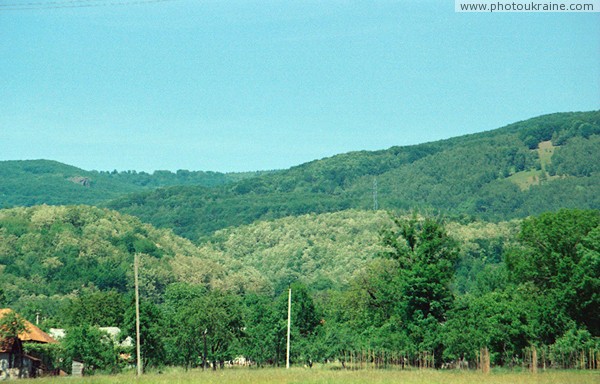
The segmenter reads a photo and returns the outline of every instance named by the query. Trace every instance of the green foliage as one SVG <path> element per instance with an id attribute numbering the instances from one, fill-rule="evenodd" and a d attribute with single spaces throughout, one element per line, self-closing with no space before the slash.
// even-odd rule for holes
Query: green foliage
<path id="1" fill-rule="evenodd" d="M 384 231 L 383 236 L 383 242 L 390 250 L 384 255 L 398 262 L 397 279 L 400 288 L 399 297 L 405 298 L 404 308 L 406 320 L 410 321 L 418 317 L 426 318 L 431 316 L 438 321 L 444 321 L 445 313 L 450 307 L 453 298 L 450 289 L 450 282 L 454 274 L 454 270 L 458 255 L 457 243 L 448 236 L 440 222 L 431 218 L 419 219 L 415 216 L 409 220 L 394 219 L 397 228 Z"/>
<path id="2" fill-rule="evenodd" d="M 246 226 L 222 230 L 216 233 L 205 243 L 200 246 L 200 251 L 204 260 L 215 259 L 229 271 L 229 277 L 220 278 L 224 287 L 229 287 L 241 293 L 248 291 L 279 294 L 288 288 L 289 282 L 297 278 L 307 285 L 321 289 L 342 287 L 346 285 L 351 274 L 382 249 L 378 241 L 378 231 L 383 226 L 389 224 L 390 219 L 385 212 L 370 212 L 350 210 L 331 214 L 311 215 L 284 218 L 272 221 L 262 221 Z"/>
<path id="3" fill-rule="evenodd" d="M 280 293 L 275 300 L 267 296 L 251 294 L 246 297 L 245 303 L 245 328 L 241 351 L 246 356 L 257 362 L 259 366 L 269 361 L 273 364 L 285 364 L 287 337 L 288 289 Z M 311 294 L 306 286 L 299 282 L 294 282 L 288 287 L 292 289 L 291 324 L 291 345 L 290 358 L 292 362 L 303 362 L 309 365 L 321 357 L 319 332 L 322 324 L 322 315 L 314 302 Z"/>
<path id="4" fill-rule="evenodd" d="M 307 337 L 315 334 L 317 328 L 321 321 L 321 317 L 306 286 L 298 281 L 290 285 L 292 293 L 291 301 L 292 300 L 291 314 L 293 319 L 292 323 L 300 337 Z M 283 293 L 279 296 L 278 307 L 282 314 L 287 312 L 287 302 L 285 293 Z"/>
<path id="5" fill-rule="evenodd" d="M 562 128 L 560 122 L 554 121 L 549 123 L 544 121 L 542 124 L 537 124 L 527 130 L 522 131 L 519 136 L 522 141 L 526 144 L 529 149 L 536 149 L 541 142 L 551 140 L 551 138 L 559 132 Z"/>
<path id="6" fill-rule="evenodd" d="M 501 228 L 474 222 L 468 226 L 448 225 L 458 243 L 447 237 L 443 228 L 434 219 L 394 219 L 395 225 L 384 232 L 383 241 L 387 248 L 382 254 L 386 258 L 370 261 L 362 272 L 356 275 L 348 290 L 334 301 L 341 309 L 331 311 L 327 319 L 334 329 L 349 329 L 352 336 L 347 337 L 343 330 L 327 330 L 323 335 L 324 340 L 334 340 L 350 350 L 370 349 L 402 352 L 411 360 L 425 350 L 435 355 L 436 365 L 443 361 L 476 360 L 479 348 L 488 347 L 492 364 L 510 366 L 525 360 L 530 344 L 553 350 L 553 363 L 565 367 L 583 367 L 580 361 L 597 346 L 598 290 L 600 236 L 598 211 L 562 210 L 526 219 L 518 235 L 519 245 L 514 243 L 518 227 L 507 223 Z M 453 284 L 455 291 L 449 289 L 454 278 L 461 278 Z M 458 260 L 458 269 L 452 268 L 454 260 Z M 505 253 L 506 266 L 500 257 Z M 573 329 L 579 329 L 576 338 Z"/>
<path id="7" fill-rule="evenodd" d="M 522 284 L 531 284 L 538 299 L 536 320 L 537 337 L 549 344 L 566 331 L 573 322 L 586 327 L 595 336 L 600 335 L 600 329 L 596 320 L 599 315 L 600 302 L 597 293 L 600 286 L 600 211 L 568 210 L 562 210 L 527 219 L 523 223 L 520 237 L 521 247 L 514 249 L 506 254 L 506 262 L 510 275 L 514 282 Z"/>
<path id="8" fill-rule="evenodd" d="M 471 215 L 488 220 L 503 220 L 532 215 L 561 208 L 600 208 L 600 177 L 597 173 L 600 111 L 551 114 L 512 124 L 496 130 L 436 142 L 369 152 L 353 152 L 313 161 L 283 171 L 230 174 L 184 171 L 156 171 L 152 175 L 142 172 L 89 172 L 55 162 L 45 161 L 0 162 L 0 207 L 41 204 L 105 204 L 109 207 L 136 216 L 158 227 L 171 229 L 177 234 L 193 240 L 204 240 L 217 230 L 264 220 L 314 213 L 335 212 L 348 209 L 368 209 L 373 207 L 373 180 L 378 182 L 378 206 L 387 209 L 433 209 L 456 215 Z M 551 139 L 560 146 L 552 158 L 541 157 L 536 148 Z M 538 184 L 534 188 L 521 190 L 513 183 L 517 181 L 522 185 Z M 18 223 L 6 224 L 10 231 L 24 230 Z M 104 284 L 119 284 L 108 272 Z M 536 179 L 531 182 L 517 178 L 535 174 Z"/>
<path id="9" fill-rule="evenodd" d="M 65 338 L 61 341 L 65 354 L 64 367 L 70 372 L 71 361 L 78 361 L 84 363 L 85 374 L 93 374 L 97 371 L 104 372 L 116 372 L 119 368 L 117 351 L 112 340 L 107 333 L 101 331 L 97 328 L 90 325 L 81 325 L 67 329 Z"/>
<path id="10" fill-rule="evenodd" d="M 600 211 L 562 210 L 554 213 L 547 213 L 525 220 L 522 224 L 520 240 L 525 248 L 526 256 L 520 254 L 516 257 L 508 257 L 507 262 L 509 267 L 514 274 L 513 277 L 518 281 L 530 281 L 543 289 L 550 289 L 569 281 L 573 275 L 573 268 L 579 263 L 578 246 L 584 237 L 600 224 Z"/>
<path id="11" fill-rule="evenodd" d="M 456 242 L 448 236 L 443 226 L 437 219 L 413 217 L 409 219 L 395 218 L 393 226 L 383 232 L 382 241 L 388 250 L 382 253 L 383 258 L 369 263 L 364 272 L 358 276 L 348 292 L 348 300 L 345 304 L 349 317 L 345 323 L 364 339 L 357 343 L 373 348 L 383 348 L 388 350 L 417 352 L 429 351 L 436 356 L 439 364 L 442 353 L 441 327 L 447 318 L 447 312 L 452 307 L 453 297 L 450 286 L 454 273 L 454 267 L 458 257 L 458 250 Z"/>
<path id="12" fill-rule="evenodd" d="M 492 131 L 430 143 L 371 152 L 354 152 L 314 161 L 282 171 L 260 175 L 231 184 L 209 188 L 180 186 L 133 194 L 111 201 L 107 206 L 139 217 L 159 227 L 169 227 L 182 236 L 195 240 L 204 240 L 216 230 L 263 220 L 314 213 L 335 212 L 348 209 L 370 209 L 373 205 L 374 180 L 377 180 L 378 205 L 387 210 L 433 209 L 456 215 L 469 215 L 488 220 L 503 220 L 527 216 L 561 208 L 600 208 L 600 183 L 595 165 L 600 163 L 595 127 L 600 123 L 600 111 L 589 112 L 552 114 L 517 123 Z M 553 158 L 544 157 L 543 165 L 537 148 L 540 144 L 571 129 L 574 123 L 581 127 L 556 152 L 556 165 Z M 521 190 L 514 182 L 517 175 L 536 174 L 535 188 Z M 562 178 L 548 178 L 545 168 L 552 174 L 561 174 Z"/>
<path id="13" fill-rule="evenodd" d="M 95 204 L 128 193 L 134 192 L 138 188 L 129 184 L 111 180 L 81 169 L 53 161 L 43 160 L 30 160 L 26 161 L 0 161 L 0 209 L 15 206 L 30 206 L 38 204 Z M 77 180 L 85 180 L 85 186 L 77 182 Z"/>
<path id="14" fill-rule="evenodd" d="M 0 340 L 11 339 L 17 338 L 21 334 L 28 331 L 28 329 L 24 319 L 19 316 L 16 312 L 12 311 L 6 311 L 0 319 Z"/>
<path id="15" fill-rule="evenodd" d="M 270 193 L 246 193 L 236 192 L 236 189 L 228 189 L 193 187 L 172 187 L 124 197 L 108 203 L 107 206 L 118 211 L 139 217 L 155 226 L 172 228 L 176 234 L 195 240 L 206 239 L 206 236 L 217 230 L 232 226 L 248 224 L 260 219 L 265 220 L 310 213 L 317 213 L 346 210 L 353 206 L 347 198 L 322 194 L 316 195 L 310 192 Z"/>
<path id="16" fill-rule="evenodd" d="M 256 363 L 259 367 L 264 366 L 268 361 L 275 362 L 279 362 L 282 356 L 281 344 L 277 341 L 281 334 L 281 325 L 282 319 L 274 307 L 272 298 L 268 296 L 251 293 L 244 297 L 244 319 L 246 326 L 243 337 L 243 343 L 241 344 L 240 353 Z"/>
<path id="17" fill-rule="evenodd" d="M 488 347 L 491 352 L 491 363 L 499 365 L 508 365 L 512 363 L 511 359 L 520 354 L 522 350 L 528 346 L 528 342 L 531 338 L 530 322 L 528 320 L 530 312 L 529 302 L 526 291 L 515 289 L 511 287 L 504 290 L 498 290 L 475 296 L 470 294 L 458 297 L 454 306 L 448 316 L 448 320 L 442 328 L 442 339 L 445 347 L 444 352 L 444 357 L 449 360 L 464 359 L 474 361 L 477 357 L 476 353 L 483 347 Z"/>
<path id="18" fill-rule="evenodd" d="M 66 368 L 64 361 L 65 352 L 61 343 L 50 343 L 46 344 L 42 343 L 26 342 L 23 344 L 23 348 L 26 354 L 40 359 L 42 363 L 48 370 L 61 369 Z"/>
<path id="19" fill-rule="evenodd" d="M 508 277 L 502 261 L 502 256 L 506 249 L 513 245 L 520 229 L 518 221 L 494 224 L 477 222 L 462 226 L 452 223 L 447 224 L 448 230 L 458 242 L 460 248 L 459 253 L 459 258 L 454 278 L 454 293 L 459 294 L 469 293 L 479 295 L 505 288 Z"/>
<path id="20" fill-rule="evenodd" d="M 600 205 L 600 193 L 598 193 L 598 186 L 600 182 L 600 174 L 595 173 L 588 177 L 565 177 L 557 178 L 541 184 L 532 186 L 523 196 L 522 204 L 517 212 L 518 216 L 528 217 L 526 216 L 537 215 L 549 211 L 554 211 L 565 208 L 570 209 L 599 209 Z"/>
<path id="21" fill-rule="evenodd" d="M 202 263 L 194 259 L 175 258 L 174 271 L 180 280 L 197 283 L 205 283 L 209 286 L 218 287 L 242 294 L 250 292 L 268 294 L 277 294 L 287 290 L 290 281 L 297 279 L 316 291 L 347 289 L 351 277 L 378 254 L 384 251 L 385 247 L 380 241 L 380 229 L 394 225 L 389 214 L 383 211 L 361 211 L 349 210 L 342 212 L 284 218 L 272 221 L 261 221 L 245 226 L 218 231 L 205 243 L 199 246 Z M 468 224 L 453 223 L 449 229 L 451 235 L 460 237 L 462 248 L 474 250 L 470 261 L 477 262 L 484 258 L 492 264 L 500 261 L 504 245 L 516 237 L 518 230 L 518 222 L 496 224 L 474 221 Z M 497 245 L 490 240 L 501 237 Z"/>
<path id="22" fill-rule="evenodd" d="M 292 295 L 291 300 L 291 341 L 294 345 L 290 349 L 290 358 L 292 362 L 303 362 L 311 367 L 314 360 L 319 357 L 317 345 L 317 336 L 321 324 L 322 316 L 317 308 L 307 287 L 298 281 L 290 285 Z M 276 312 L 280 320 L 277 335 L 279 348 L 285 351 L 287 330 L 288 297 L 288 292 L 282 292 L 279 296 L 276 303 Z"/>
<path id="23" fill-rule="evenodd" d="M 287 304 L 287 287 L 292 283 L 292 365 L 344 359 L 349 353 L 368 350 L 399 354 L 413 365 L 435 356 L 436 365 L 459 359 L 474 360 L 480 347 L 489 347 L 492 363 L 507 366 L 523 362 L 532 344 L 552 358 L 552 364 L 575 367 L 583 348 L 596 348 L 600 281 L 600 212 L 596 210 L 559 210 L 519 221 L 488 223 L 465 216 L 445 223 L 430 216 L 394 216 L 382 211 L 354 211 L 288 217 L 219 231 L 200 246 L 116 212 L 89 207 L 40 207 L 0 210 L 0 281 L 7 303 L 32 319 L 40 312 L 43 327 L 53 326 L 75 328 L 63 368 L 74 358 L 88 358 L 88 363 L 102 371 L 118 370 L 121 364 L 114 345 L 94 333 L 92 325 L 118 325 L 134 338 L 134 307 L 131 300 L 133 254 L 141 252 L 140 275 L 142 302 L 141 343 L 145 367 L 175 365 L 195 367 L 203 364 L 205 338 L 208 360 L 216 366 L 241 354 L 262 366 L 282 364 L 285 360 Z M 124 284 L 87 285 L 85 281 L 104 282 L 109 271 L 123 277 Z M 106 268 L 85 268 L 106 263 Z M 77 266 L 74 270 L 64 270 L 67 265 Z M 74 287 L 67 291 L 58 285 Z"/>
<path id="24" fill-rule="evenodd" d="M 164 344 L 165 330 L 162 313 L 159 307 L 153 303 L 148 301 L 142 301 L 140 304 L 140 348 L 144 370 L 148 367 L 160 367 L 164 365 L 166 356 L 165 348 Z M 128 336 L 136 341 L 136 322 L 135 303 L 133 300 L 125 311 L 124 319 L 123 338 Z"/>
<path id="25" fill-rule="evenodd" d="M 563 127 L 562 131 L 555 132 L 552 137 L 553 144 L 558 146 L 563 145 L 569 140 L 575 137 L 582 137 L 586 139 L 593 135 L 600 135 L 600 118 L 596 117 L 596 118 L 585 121 L 577 120 L 573 121 L 568 128 Z"/>
<path id="26" fill-rule="evenodd" d="M 63 323 L 63 316 L 67 307 L 70 303 L 70 298 L 60 295 L 51 295 L 53 296 L 24 294 L 18 297 L 16 301 L 12 301 L 9 306 L 16 312 L 27 319 L 39 319 L 39 324 L 41 328 L 46 329 L 53 327 L 61 327 Z"/>
<path id="27" fill-rule="evenodd" d="M 64 321 L 66 325 L 73 326 L 86 324 L 98 327 L 121 327 L 124 321 L 123 317 L 126 309 L 126 305 L 123 296 L 114 290 L 108 291 L 104 291 L 85 289 L 72 299 L 65 311 L 65 317 Z"/>
<path id="28" fill-rule="evenodd" d="M 583 329 L 579 329 L 571 328 L 564 335 L 557 339 L 555 343 L 550 346 L 550 357 L 557 363 L 556 366 L 562 368 L 567 368 L 575 366 L 579 366 L 582 368 L 586 368 L 581 366 L 582 360 L 581 351 L 597 351 L 600 346 L 600 342 L 597 338 L 593 338 L 587 330 Z"/>
<path id="29" fill-rule="evenodd" d="M 131 217 L 123 216 L 113 211 L 83 206 L 38 206 L 27 208 L 17 208 L 0 211 L 0 275 L 6 303 L 17 307 L 31 317 L 40 310 L 43 318 L 58 314 L 50 302 L 60 305 L 62 296 L 78 292 L 87 287 L 107 291 L 113 290 L 121 294 L 129 291 L 133 283 L 133 252 L 148 252 L 141 257 L 144 268 L 139 275 L 142 293 L 156 299 L 174 279 L 170 264 L 175 256 L 188 257 L 199 254 L 197 248 L 188 241 L 177 237 L 167 230 L 157 230 Z"/>
<path id="30" fill-rule="evenodd" d="M 167 286 L 174 282 L 184 282 L 240 294 L 253 293 L 276 295 L 286 290 L 291 279 L 297 279 L 316 291 L 338 290 L 347 287 L 353 274 L 384 249 L 378 234 L 381 228 L 393 224 L 388 214 L 382 211 L 345 211 L 336 213 L 283 218 L 220 231 L 199 247 L 164 230 L 157 230 L 130 217 L 91 207 L 41 207 L 0 210 L 0 224 L 18 219 L 26 229 L 19 237 L 0 230 L 0 278 L 7 303 L 29 318 L 35 318 L 37 312 L 45 325 L 58 327 L 70 318 L 62 315 L 68 302 L 87 292 L 112 290 L 124 294 L 131 291 L 133 282 L 133 253 L 145 250 L 150 254 L 141 254 L 139 272 L 141 297 L 160 304 Z M 459 234 L 466 247 L 473 247 L 499 231 L 506 237 L 511 236 L 506 224 L 486 224 L 473 222 L 466 225 L 453 225 L 452 232 Z M 486 256 L 499 260 L 502 247 L 489 249 Z M 472 257 L 481 258 L 479 252 Z"/>
<path id="31" fill-rule="evenodd" d="M 112 180 L 117 180 L 125 183 L 147 188 L 154 188 L 178 185 L 197 185 L 207 187 L 211 187 L 228 184 L 254 177 L 264 174 L 271 173 L 270 171 L 242 172 L 223 173 L 208 171 L 196 171 L 180 170 L 173 172 L 166 170 L 158 170 L 150 174 L 146 172 L 138 172 L 130 170 L 119 172 L 114 171 L 110 172 L 97 172 L 98 176 L 107 177 Z"/>
<path id="32" fill-rule="evenodd" d="M 587 138 L 579 136 L 571 138 L 567 144 L 562 147 L 557 149 L 554 154 L 552 160 L 552 165 L 549 170 L 550 174 L 588 177 L 600 171 L 600 164 L 596 161 L 590 161 L 600 154 L 600 128 L 598 134 Z"/>
<path id="33" fill-rule="evenodd" d="M 167 360 L 176 364 L 182 365 L 187 368 L 200 365 L 199 357 L 204 356 L 204 342 L 206 342 L 206 360 L 215 363 L 234 358 L 235 340 L 241 336 L 243 326 L 241 306 L 238 297 L 218 291 L 209 291 L 199 286 L 189 286 L 185 284 L 173 284 L 166 290 L 164 307 L 165 325 L 169 331 L 165 338 Z"/>
<path id="34" fill-rule="evenodd" d="M 200 185 L 210 187 L 227 184 L 263 174 L 268 172 L 224 173 L 180 170 L 175 173 L 168 171 L 156 171 L 152 174 L 132 171 L 118 172 L 107 172 L 87 171 L 71 166 L 48 160 L 29 160 L 25 161 L 0 161 L 0 208 L 6 208 L 16 206 L 30 206 L 42 204 L 58 205 L 63 204 L 95 204 L 127 194 L 139 191 L 174 185 Z"/>

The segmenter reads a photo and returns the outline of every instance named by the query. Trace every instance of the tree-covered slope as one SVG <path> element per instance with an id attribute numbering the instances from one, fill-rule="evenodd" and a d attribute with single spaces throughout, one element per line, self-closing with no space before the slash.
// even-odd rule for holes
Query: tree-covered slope
<path id="1" fill-rule="evenodd" d="M 152 173 L 132 171 L 95 172 L 102 176 L 105 176 L 113 180 L 117 180 L 141 187 L 154 188 L 169 186 L 177 186 L 182 185 L 212 187 L 228 184 L 236 182 L 261 175 L 275 173 L 276 171 L 233 172 L 224 173 L 209 171 L 193 171 L 181 170 L 174 172 L 166 170 L 157 170 Z"/>
<path id="2" fill-rule="evenodd" d="M 123 293 L 131 288 L 133 254 L 137 252 L 146 255 L 145 259 L 157 274 L 150 284 L 157 285 L 166 284 L 171 280 L 169 260 L 181 256 L 196 256 L 197 248 L 191 242 L 174 235 L 170 230 L 156 229 L 150 225 L 141 223 L 139 219 L 112 211 L 89 206 L 42 206 L 22 207 L 0 210 L 0 275 L 4 294 L 10 301 L 30 295 L 64 295 L 86 286 L 93 286 L 105 290 L 114 289 Z"/>
<path id="3" fill-rule="evenodd" d="M 505 220 L 562 208 L 600 208 L 600 175 L 597 168 L 600 163 L 600 111 L 551 114 L 516 123 L 491 131 L 424 144 L 371 152 L 354 152 L 314 161 L 275 173 L 252 178 L 216 188 L 179 187 L 129 195 L 110 202 L 109 207 L 139 217 L 160 227 L 171 227 L 177 233 L 194 240 L 204 238 L 216 230 L 260 220 L 310 213 L 333 212 L 351 208 L 370 209 L 376 206 L 390 210 L 433 209 L 459 216 L 467 215 L 485 219 Z"/>
<path id="4" fill-rule="evenodd" d="M 104 341 L 95 326 L 119 326 L 128 335 L 134 335 L 136 318 L 131 291 L 133 253 L 141 258 L 141 343 L 144 356 L 151 366 L 174 365 L 190 367 L 206 349 L 212 362 L 242 356 L 266 366 L 283 362 L 288 297 L 287 286 L 292 289 L 292 328 L 294 361 L 305 363 L 357 358 L 365 348 L 390 356 L 397 353 L 404 365 L 421 366 L 425 355 L 428 366 L 476 361 L 483 348 L 489 349 L 491 364 L 508 368 L 526 361 L 536 347 L 551 367 L 594 368 L 592 357 L 598 352 L 598 262 L 600 210 L 561 210 L 518 221 L 496 223 L 472 222 L 465 224 L 444 221 L 437 217 L 412 215 L 401 217 L 378 211 L 349 211 L 291 217 L 218 231 L 202 247 L 117 212 L 85 206 L 40 206 L 0 210 L 0 302 L 29 319 L 41 319 L 40 327 L 67 327 L 62 352 L 52 364 L 67 367 L 74 356 L 92 361 L 101 369 L 119 370 L 117 354 L 123 351 Z"/>
<path id="5" fill-rule="evenodd" d="M 141 190 L 134 185 L 122 181 L 109 179 L 81 169 L 54 161 L 44 160 L 28 160 L 26 161 L 0 161 L 0 208 L 15 206 L 29 206 L 39 204 L 94 204 L 107 199 L 114 198 L 120 195 Z"/>
<path id="6" fill-rule="evenodd" d="M 201 253 L 216 260 L 226 266 L 230 274 L 237 276 L 237 289 L 241 291 L 250 290 L 247 285 L 253 281 L 249 277 L 254 273 L 266 279 L 264 286 L 278 293 L 285 289 L 291 282 L 299 280 L 315 291 L 346 288 L 349 281 L 371 260 L 387 250 L 381 240 L 382 232 L 393 225 L 391 214 L 383 211 L 346 210 L 341 212 L 317 214 L 310 214 L 267 221 L 260 221 L 247 225 L 218 231 L 200 246 Z M 464 271 L 483 266 L 474 261 L 487 258 L 487 262 L 498 263 L 505 245 L 513 241 L 519 228 L 519 221 L 495 223 L 475 221 L 467 224 L 449 222 L 447 226 L 450 235 L 461 244 L 461 255 L 465 260 Z M 459 279 L 457 290 L 468 290 L 468 282 Z"/>
<path id="7" fill-rule="evenodd" d="M 250 292 L 268 294 L 279 292 L 293 281 L 302 281 L 316 291 L 344 288 L 357 271 L 384 250 L 380 240 L 381 231 L 393 223 L 388 213 L 382 212 L 349 210 L 341 212 L 316 215 L 312 214 L 258 222 L 245 226 L 218 231 L 203 245 L 197 246 L 165 229 L 157 229 L 132 217 L 109 210 L 86 206 L 41 206 L 0 209 L 0 302 L 26 311 L 32 304 L 46 306 L 89 287 L 126 293 L 131 291 L 133 280 L 133 259 L 135 252 L 141 255 L 140 279 L 143 296 L 159 301 L 167 285 L 178 281 L 238 293 Z M 465 255 L 472 255 L 466 270 L 474 269 L 472 259 L 481 259 L 485 253 L 491 262 L 498 262 L 504 244 L 514 237 L 519 223 L 490 223 L 474 222 L 469 224 L 449 223 L 449 232 L 462 243 Z M 463 281 L 458 289 L 467 290 Z"/>
<path id="8" fill-rule="evenodd" d="M 59 205 L 64 204 L 85 204 L 94 205 L 130 193 L 153 189 L 158 187 L 178 185 L 199 185 L 209 187 L 227 184 L 269 172 L 257 172 L 227 173 L 180 170 L 176 172 L 164 171 L 156 171 L 151 174 L 144 172 L 127 171 L 119 172 L 115 171 L 107 172 L 88 171 L 54 161 L 46 160 L 25 160 L 21 161 L 0 161 L 0 208 L 16 206 L 31 206 L 39 204 Z"/>
<path id="9" fill-rule="evenodd" d="M 509 367 L 526 359 L 534 346 L 547 356 L 549 367 L 594 367 L 583 359 L 598 352 L 598 262 L 600 210 L 562 210 L 519 221 L 492 223 L 476 221 L 463 224 L 428 216 L 397 216 L 378 211 L 349 211 L 282 218 L 219 231 L 201 246 L 117 212 L 88 206 L 41 206 L 0 210 L 0 303 L 28 319 L 41 319 L 40 327 L 68 328 L 62 347 L 67 352 L 54 362 L 59 367 L 85 345 L 105 346 L 102 359 L 94 361 L 99 367 L 117 369 L 119 348 L 99 341 L 103 336 L 93 326 L 119 326 L 129 335 L 134 335 L 135 314 L 132 295 L 134 253 L 140 256 L 142 343 L 144 355 L 153 366 L 170 365 L 190 366 L 202 353 L 205 340 L 214 362 L 242 355 L 263 364 L 282 363 L 288 298 L 287 287 L 292 287 L 294 354 L 295 362 L 332 361 L 368 348 L 389 354 L 401 351 L 402 360 L 416 366 L 425 354 L 435 366 L 461 359 L 475 362 L 484 344 L 494 365 Z M 98 349 L 86 349 L 80 357 L 88 360 Z"/>

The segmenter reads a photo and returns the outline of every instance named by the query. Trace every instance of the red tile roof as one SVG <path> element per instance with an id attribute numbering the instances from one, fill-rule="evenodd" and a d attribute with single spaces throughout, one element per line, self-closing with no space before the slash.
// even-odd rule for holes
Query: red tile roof
<path id="1" fill-rule="evenodd" d="M 37 327 L 28 321 L 23 319 L 28 330 L 18 335 L 19 339 L 23 341 L 31 341 L 43 343 L 57 343 L 57 341 Z M 13 312 L 11 308 L 0 309 L 0 319 L 7 314 Z"/>

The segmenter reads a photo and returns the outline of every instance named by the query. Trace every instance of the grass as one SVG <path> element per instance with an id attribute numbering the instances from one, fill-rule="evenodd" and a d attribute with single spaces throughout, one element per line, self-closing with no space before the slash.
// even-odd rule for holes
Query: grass
<path id="1" fill-rule="evenodd" d="M 537 170 L 530 170 L 528 171 L 523 171 L 512 174 L 508 179 L 510 181 L 514 183 L 523 191 L 529 189 L 533 185 L 539 184 L 539 181 L 543 171 Z"/>
<path id="2" fill-rule="evenodd" d="M 253 369 L 241 368 L 220 370 L 215 372 L 211 371 L 191 370 L 187 372 L 176 370 L 169 371 L 162 374 L 145 374 L 140 379 L 136 378 L 133 372 L 109 376 L 100 375 L 81 378 L 66 377 L 62 378 L 45 378 L 19 381 L 25 383 L 45 384 L 50 383 L 80 384 L 131 383 L 166 384 L 192 383 L 207 384 L 243 384 L 283 383 L 290 384 L 360 384 L 365 383 L 380 384 L 391 383 L 414 384 L 526 384 L 530 383 L 541 384 L 560 384 L 564 383 L 575 384 L 596 384 L 600 382 L 600 371 L 567 371 L 549 370 L 535 374 L 527 372 L 512 372 L 504 370 L 492 370 L 491 374 L 485 375 L 476 371 L 402 370 L 364 370 L 356 371 L 313 368 L 314 369 L 294 368 L 288 370 L 281 368 Z"/>
<path id="3" fill-rule="evenodd" d="M 538 154 L 540 161 L 542 170 L 546 173 L 546 166 L 550 164 L 551 162 L 551 158 L 553 154 L 556 147 L 553 146 L 551 141 L 540 142 L 538 149 Z"/>
<path id="4" fill-rule="evenodd" d="M 551 158 L 556 147 L 552 145 L 551 141 L 540 142 L 537 150 L 539 159 L 540 159 L 541 170 L 533 170 L 523 171 L 515 173 L 507 179 L 514 183 L 523 191 L 529 189 L 532 185 L 536 185 L 540 184 L 541 180 L 545 179 L 549 180 L 557 178 L 559 176 L 550 176 L 547 172 L 547 166 L 551 164 Z"/>

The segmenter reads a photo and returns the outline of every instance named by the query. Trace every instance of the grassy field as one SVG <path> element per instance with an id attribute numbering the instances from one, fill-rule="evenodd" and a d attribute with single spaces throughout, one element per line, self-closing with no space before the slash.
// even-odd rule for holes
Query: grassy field
<path id="1" fill-rule="evenodd" d="M 551 159 L 556 147 L 553 146 L 551 141 L 540 142 L 537 150 L 541 166 L 541 170 L 531 170 L 518 172 L 507 178 L 509 180 L 517 185 L 523 191 L 528 189 L 533 185 L 539 185 L 541 180 L 543 178 L 550 180 L 558 178 L 558 176 L 550 176 L 547 172 L 547 166 L 551 164 Z"/>
<path id="2" fill-rule="evenodd" d="M 208 371 L 191 370 L 187 372 L 179 371 L 173 371 L 160 374 L 145 374 L 138 380 L 133 373 L 110 376 L 99 375 L 82 378 L 66 377 L 62 378 L 47 378 L 19 381 L 39 384 L 52 383 L 78 384 L 82 383 L 97 384 L 141 383 L 164 384 L 189 383 L 202 383 L 237 384 L 241 383 L 256 384 L 268 383 L 311 384 L 360 384 L 365 383 L 378 384 L 391 383 L 414 384 L 525 384 L 531 383 L 540 384 L 595 384 L 600 383 L 600 371 L 558 371 L 550 370 L 533 374 L 526 372 L 493 371 L 487 375 L 474 371 L 398 370 L 365 370 L 357 371 L 322 369 L 312 369 L 294 368 L 290 370 L 270 368 L 265 369 L 228 369 L 214 372 Z"/>
<path id="3" fill-rule="evenodd" d="M 533 185 L 538 185 L 541 176 L 543 171 L 539 170 L 530 170 L 528 171 L 524 171 L 518 172 L 508 177 L 507 179 L 515 184 L 523 191 L 527 190 Z"/>
<path id="4" fill-rule="evenodd" d="M 546 142 L 541 142 L 539 145 L 538 151 L 538 155 L 540 159 L 541 167 L 544 172 L 547 172 L 545 167 L 551 163 L 551 158 L 553 154 L 556 147 L 553 146 L 551 141 L 544 141 Z"/>

